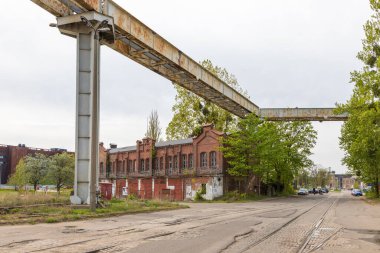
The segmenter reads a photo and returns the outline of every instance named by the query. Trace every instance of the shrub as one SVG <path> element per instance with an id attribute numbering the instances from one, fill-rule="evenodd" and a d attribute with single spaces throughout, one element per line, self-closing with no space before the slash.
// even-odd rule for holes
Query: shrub
<path id="1" fill-rule="evenodd" d="M 138 200 L 138 197 L 134 194 L 130 194 L 127 196 L 127 200 Z"/>
<path id="2" fill-rule="evenodd" d="M 202 195 L 202 191 L 200 190 L 196 192 L 195 195 L 194 200 L 197 201 L 204 201 L 205 200 Z"/>

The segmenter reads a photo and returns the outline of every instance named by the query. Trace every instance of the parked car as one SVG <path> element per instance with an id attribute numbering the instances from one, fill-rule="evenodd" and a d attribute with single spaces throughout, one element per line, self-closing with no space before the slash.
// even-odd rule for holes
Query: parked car
<path id="1" fill-rule="evenodd" d="M 321 189 L 323 193 L 328 193 L 330 191 L 326 188 L 323 188 Z"/>
<path id="2" fill-rule="evenodd" d="M 309 194 L 307 189 L 303 188 L 300 188 L 297 194 L 300 195 L 308 195 Z"/>
<path id="3" fill-rule="evenodd" d="M 359 189 L 354 189 L 351 191 L 351 195 L 356 196 L 363 196 L 363 194 L 361 190 Z"/>

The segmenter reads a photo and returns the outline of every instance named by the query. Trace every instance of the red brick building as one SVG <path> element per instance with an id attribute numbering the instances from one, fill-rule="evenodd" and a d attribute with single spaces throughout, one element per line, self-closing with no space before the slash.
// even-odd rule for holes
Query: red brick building
<path id="1" fill-rule="evenodd" d="M 5 184 L 8 180 L 11 175 L 15 172 L 18 162 L 23 158 L 28 155 L 33 155 L 37 153 L 48 155 L 53 155 L 57 153 L 61 153 L 67 151 L 64 149 L 53 148 L 51 149 L 44 149 L 27 147 L 23 144 L 19 144 L 18 146 L 6 145 L 0 145 L 0 184 Z"/>
<path id="2" fill-rule="evenodd" d="M 107 151 L 101 144 L 100 149 L 100 166 L 99 177 L 102 194 L 109 193 L 112 183 L 112 195 L 116 197 L 122 197 L 123 193 L 133 194 L 141 198 L 149 199 L 153 198 L 175 200 L 192 199 L 197 191 L 201 191 L 205 199 L 211 199 L 223 195 L 226 189 L 226 163 L 222 153 L 218 150 L 221 144 L 220 139 L 224 137 L 224 133 L 215 130 L 212 125 L 205 125 L 202 132 L 198 137 L 179 140 L 160 142 L 156 142 L 150 138 L 146 138 L 141 141 L 137 141 L 135 146 L 119 148 L 113 147 Z"/>

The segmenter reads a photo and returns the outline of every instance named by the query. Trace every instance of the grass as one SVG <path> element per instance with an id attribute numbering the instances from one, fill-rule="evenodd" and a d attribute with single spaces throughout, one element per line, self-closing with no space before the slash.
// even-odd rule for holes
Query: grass
<path id="1" fill-rule="evenodd" d="M 365 193 L 365 201 L 370 204 L 374 205 L 376 204 L 380 204 L 380 198 L 377 198 L 375 192 L 371 191 L 369 191 Z"/>
<path id="2" fill-rule="evenodd" d="M 54 192 L 43 193 L 45 192 L 23 191 L 5 190 L 1 189 L 0 192 L 0 207 L 13 207 L 29 205 L 44 204 L 48 204 L 61 203 L 68 204 L 70 203 L 69 198 L 70 190 L 63 190 L 59 196 Z"/>
<path id="3" fill-rule="evenodd" d="M 193 202 L 200 203 L 226 203 L 245 202 L 256 201 L 268 198 L 267 196 L 261 195 L 260 196 L 253 194 L 240 193 L 236 191 L 230 191 L 232 192 L 228 192 L 224 195 L 213 200 L 198 199 Z"/>
<path id="4" fill-rule="evenodd" d="M 178 204 L 178 203 L 150 200 L 119 200 L 115 199 L 105 203 L 106 207 L 97 209 L 96 212 L 92 212 L 87 208 L 78 209 L 70 205 L 56 206 L 51 205 L 35 206 L 24 208 L 22 206 L 18 207 L 21 203 L 25 205 L 27 204 L 44 203 L 51 203 L 57 200 L 57 197 L 52 194 L 48 194 L 42 197 L 38 194 L 34 195 L 29 193 L 27 197 L 9 192 L 5 194 L 2 190 L 0 193 L 0 197 L 6 196 L 7 205 L 3 204 L 0 199 L 1 206 L 11 206 L 8 204 L 13 204 L 17 208 L 0 209 L 0 225 L 13 224 L 23 224 L 27 223 L 31 224 L 42 223 L 53 223 L 67 221 L 71 221 L 103 217 L 107 217 L 144 212 L 151 212 L 165 210 L 170 210 L 183 208 L 187 208 L 188 206 Z M 58 200 L 64 199 L 68 199 L 68 196 L 60 196 Z M 10 200 L 13 195 L 14 201 Z"/>

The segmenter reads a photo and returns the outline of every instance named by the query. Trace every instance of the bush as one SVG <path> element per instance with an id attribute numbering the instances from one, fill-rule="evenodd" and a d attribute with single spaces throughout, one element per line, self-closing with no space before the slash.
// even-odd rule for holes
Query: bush
<path id="1" fill-rule="evenodd" d="M 248 196 L 246 193 L 239 193 L 236 189 L 235 191 L 227 192 L 222 198 L 222 200 L 227 201 L 237 201 L 246 200 Z"/>
<path id="2" fill-rule="evenodd" d="M 197 191 L 194 198 L 195 201 L 204 201 L 205 200 L 202 195 L 202 191 L 200 190 L 201 191 Z"/>
<path id="3" fill-rule="evenodd" d="M 138 200 L 138 197 L 134 194 L 130 194 L 127 196 L 127 200 Z"/>

